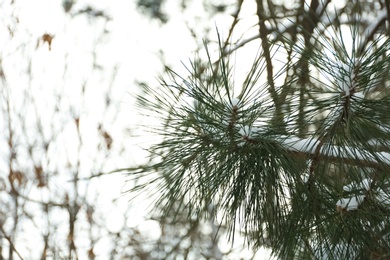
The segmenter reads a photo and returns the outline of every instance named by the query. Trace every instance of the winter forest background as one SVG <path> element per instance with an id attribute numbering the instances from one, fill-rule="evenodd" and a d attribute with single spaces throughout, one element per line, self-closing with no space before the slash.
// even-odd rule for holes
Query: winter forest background
<path id="1" fill-rule="evenodd" d="M 271 252 L 276 259 L 390 259 L 389 149 L 390 131 L 390 44 L 389 39 L 390 1 L 272 0 L 168 0 L 98 1 L 70 0 L 56 1 L 0 0 L 0 259 L 270 259 Z"/>

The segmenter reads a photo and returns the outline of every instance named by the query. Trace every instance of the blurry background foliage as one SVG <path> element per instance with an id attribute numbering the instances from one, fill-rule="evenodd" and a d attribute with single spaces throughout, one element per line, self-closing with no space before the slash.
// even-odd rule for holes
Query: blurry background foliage
<path id="1" fill-rule="evenodd" d="M 368 200 L 356 213 L 341 202 L 336 211 L 336 201 L 365 191 L 368 199 L 370 193 L 388 192 L 387 165 L 380 163 L 366 167 L 357 164 L 319 162 L 318 158 L 294 157 L 281 146 L 276 146 L 273 137 L 293 132 L 297 137 L 324 136 L 337 145 L 361 145 L 364 140 L 377 141 L 376 146 L 363 146 L 370 152 L 388 152 L 388 52 L 389 1 L 288 1 L 250 0 L 228 1 L 217 0 L 113 1 L 85 1 L 81 0 L 45 1 L 0 0 L 0 7 L 0 259 L 252 259 L 269 259 L 265 246 L 288 259 L 296 257 L 342 259 L 348 254 L 363 259 L 385 259 L 389 257 L 388 212 L 387 206 Z M 297 189 L 302 198 L 292 196 L 291 208 L 299 212 L 284 220 L 290 206 L 277 212 L 270 201 L 278 202 L 289 198 L 261 197 L 261 203 L 254 205 L 255 197 L 247 203 L 248 215 L 233 217 L 244 201 L 226 184 L 226 193 L 217 188 L 228 180 L 221 170 L 228 172 L 240 158 L 244 158 L 241 176 L 235 184 L 239 192 L 267 187 L 265 194 L 273 194 L 272 178 L 258 178 L 252 174 L 253 169 L 267 171 L 279 166 L 287 170 L 294 161 L 294 174 L 286 183 Z M 231 143 L 216 143 L 206 135 L 200 139 L 195 133 L 199 116 L 210 131 L 221 130 L 221 117 L 234 97 L 229 91 L 233 84 L 239 87 L 246 84 L 245 109 L 245 124 L 253 123 L 261 113 L 270 125 L 263 137 L 250 134 L 249 130 L 225 132 Z M 149 87 L 148 95 L 164 95 L 153 78 L 159 71 L 164 79 L 160 87 L 178 86 L 166 100 L 182 99 L 182 91 L 204 100 L 193 106 L 192 99 L 169 118 L 180 119 L 168 128 L 161 128 L 158 120 L 150 121 L 152 114 L 141 117 L 133 109 L 133 94 L 137 95 Z M 337 74 L 340 82 L 348 81 L 347 57 L 353 45 L 353 34 L 357 40 L 356 55 L 364 58 L 366 71 L 361 71 L 359 82 L 365 100 L 358 103 L 357 116 L 349 117 L 343 109 L 340 113 L 340 99 L 321 96 L 325 89 L 331 94 L 341 91 L 329 81 Z M 176 166 L 179 159 L 186 159 L 179 167 L 191 165 L 193 171 L 220 173 L 201 180 L 211 181 L 188 189 L 197 192 L 191 201 L 182 190 L 193 175 L 186 176 L 175 186 L 166 167 Z M 133 202 L 122 191 L 145 186 L 145 182 L 117 173 L 106 173 L 128 165 L 143 173 L 164 177 L 149 194 L 145 188 Z M 148 161 L 144 148 L 160 143 L 165 138 L 159 151 L 164 156 L 167 148 L 186 143 L 184 147 L 169 154 L 171 161 Z M 307 184 L 300 179 L 307 164 L 315 165 L 314 194 L 307 192 Z M 228 162 L 225 149 L 238 139 L 243 144 Z M 158 102 L 155 111 L 167 116 L 172 103 Z M 223 199 L 230 192 L 233 196 L 219 204 L 205 204 L 207 196 Z M 343 127 L 320 127 L 336 121 L 327 119 L 329 114 L 339 118 Z M 171 130 L 175 125 L 180 127 L 177 136 L 184 137 L 182 143 L 176 143 Z M 205 155 L 212 155 L 209 162 L 226 162 L 226 168 L 198 161 L 208 159 Z M 160 132 L 155 136 L 138 127 L 143 124 Z M 258 139 L 266 148 L 246 144 L 253 138 Z M 155 210 L 143 219 L 146 205 L 154 205 Z M 156 205 L 152 203 L 159 191 L 166 195 Z M 370 178 L 372 187 L 359 187 L 364 178 Z M 258 163 L 257 151 L 269 163 L 265 166 Z M 338 194 L 324 194 L 330 186 L 339 190 Z M 272 214 L 284 221 L 271 225 Z M 216 111 L 208 115 L 207 103 L 214 99 L 210 106 Z M 347 192 L 343 191 L 343 184 L 356 185 Z M 263 222 L 256 221 L 260 213 L 265 213 Z M 261 104 L 254 102 L 258 94 L 262 94 Z M 266 234 L 281 234 L 285 235 L 277 239 Z M 273 172 L 279 180 L 284 179 L 280 172 Z M 306 224 L 313 224 L 309 229 L 298 230 Z M 337 58 L 331 66 L 327 56 Z M 255 73 L 245 81 L 247 71 Z M 180 203 L 197 202 L 183 207 Z M 330 182 L 329 176 L 341 181 Z M 197 57 L 190 64 L 187 58 Z M 233 246 L 226 240 L 234 238 Z M 280 152 L 276 158 L 268 155 Z M 179 196 L 185 199 L 171 202 Z M 193 116 L 182 120 L 190 112 Z"/>

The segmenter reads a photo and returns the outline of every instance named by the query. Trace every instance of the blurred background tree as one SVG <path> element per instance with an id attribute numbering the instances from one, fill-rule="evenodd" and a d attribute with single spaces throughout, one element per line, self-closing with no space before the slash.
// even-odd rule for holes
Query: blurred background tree
<path id="1" fill-rule="evenodd" d="M 173 226 L 164 218 L 158 215 L 147 215 L 147 206 L 153 201 L 130 202 L 124 188 L 127 177 L 118 173 L 106 174 L 114 169 L 145 161 L 146 154 L 143 150 L 143 132 L 136 126 L 143 120 L 133 111 L 131 93 L 138 92 L 136 82 L 147 81 L 164 68 L 162 62 L 158 63 L 163 46 L 154 44 L 163 26 L 138 15 L 135 2 L 114 4 L 83 1 L 42 1 L 37 2 L 23 1 L 0 1 L 1 16 L 0 21 L 0 99 L 1 103 L 0 124 L 0 145 L 1 149 L 0 176 L 0 259 L 93 259 L 97 258 L 128 259 L 151 259 L 204 258 L 228 256 L 234 258 L 243 251 L 242 247 L 219 249 L 214 223 L 183 218 Z M 181 60 L 174 55 L 173 60 Z"/>

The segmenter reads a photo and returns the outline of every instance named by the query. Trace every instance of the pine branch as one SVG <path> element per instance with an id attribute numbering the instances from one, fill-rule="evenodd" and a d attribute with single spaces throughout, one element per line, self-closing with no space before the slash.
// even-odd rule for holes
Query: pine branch
<path id="1" fill-rule="evenodd" d="M 212 63 L 209 49 L 206 45 L 207 67 L 201 67 L 194 61 L 188 69 L 189 76 L 181 76 L 168 69 L 170 81 L 161 80 L 161 89 L 145 87 L 145 95 L 139 96 L 139 107 L 146 110 L 148 115 L 154 114 L 163 123 L 153 131 L 164 140 L 151 147 L 151 161 L 157 162 L 150 166 L 130 170 L 137 176 L 155 176 L 134 189 L 139 190 L 151 183 L 161 199 L 157 202 L 164 214 L 186 210 L 200 218 L 207 216 L 207 207 L 211 204 L 220 210 L 224 223 L 232 234 L 238 225 L 244 235 L 252 238 L 250 243 L 259 246 L 267 240 L 277 254 L 285 258 L 302 256 L 336 258 L 341 259 L 348 255 L 364 258 L 368 249 L 379 253 L 390 246 L 389 238 L 375 238 L 377 232 L 387 235 L 390 228 L 385 225 L 390 207 L 385 201 L 390 197 L 390 183 L 387 172 L 390 168 L 389 132 L 390 116 L 390 98 L 388 88 L 390 80 L 390 39 L 383 35 L 361 40 L 360 30 L 352 25 L 350 32 L 352 43 L 348 42 L 339 27 L 326 27 L 334 21 L 338 21 L 338 16 L 330 17 L 323 11 L 329 1 L 321 5 L 319 1 L 312 1 L 301 28 L 296 30 L 300 37 L 292 37 L 294 41 L 281 37 L 284 42 L 276 47 L 268 38 L 271 34 L 265 24 L 264 1 L 257 0 L 258 25 L 263 51 L 256 59 L 241 87 L 232 82 L 228 51 L 219 37 L 219 59 Z M 279 48 L 288 52 L 288 63 L 275 73 L 273 65 Z M 321 22 L 318 12 L 328 17 L 329 23 L 319 30 L 317 24 Z M 276 84 L 283 75 L 285 79 L 281 86 Z M 358 51 L 364 45 L 364 51 Z"/>

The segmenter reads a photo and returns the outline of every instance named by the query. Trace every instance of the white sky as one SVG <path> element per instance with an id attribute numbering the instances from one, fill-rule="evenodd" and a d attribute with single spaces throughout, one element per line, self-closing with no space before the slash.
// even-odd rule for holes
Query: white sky
<path id="1" fill-rule="evenodd" d="M 61 0 L 18 0 L 11 6 L 0 0 L 0 22 L 6 22 L 8 17 L 15 11 L 19 19 L 14 38 L 10 39 L 6 30 L 0 25 L 0 54 L 4 56 L 3 66 L 13 93 L 22 93 L 27 86 L 31 87 L 30 91 L 38 102 L 37 112 L 40 116 L 49 113 L 47 109 L 55 106 L 56 100 L 49 98 L 57 89 L 64 89 L 61 93 L 76 111 L 71 111 L 55 123 L 55 127 L 64 129 L 66 148 L 56 151 L 56 156 L 68 158 L 70 164 L 76 164 L 78 157 L 77 146 L 71 144 L 79 142 L 74 138 L 76 129 L 69 116 L 73 114 L 81 117 L 80 129 L 86 133 L 96 133 L 96 125 L 103 113 L 108 113 L 107 120 L 114 117 L 115 111 L 104 111 L 102 96 L 111 78 L 112 71 L 103 70 L 98 73 L 92 70 L 91 47 L 96 45 L 96 63 L 105 68 L 111 68 L 118 64 L 119 70 L 110 93 L 112 100 L 122 112 L 110 130 L 110 134 L 116 137 L 120 136 L 128 150 L 123 154 L 113 154 L 104 169 L 108 171 L 120 167 L 129 167 L 145 161 L 146 153 L 138 147 L 149 142 L 149 135 L 137 140 L 127 137 L 125 129 L 130 129 L 132 134 L 146 134 L 135 128 L 142 120 L 133 108 L 133 101 L 130 94 L 137 91 L 136 81 L 157 84 L 156 78 L 162 72 L 162 64 L 158 56 L 159 48 L 165 52 L 165 62 L 180 74 L 186 72 L 181 62 L 187 63 L 192 58 L 197 45 L 192 38 L 184 21 L 190 17 L 194 17 L 198 20 L 189 20 L 189 24 L 200 33 L 202 27 L 206 24 L 213 28 L 215 23 L 223 39 L 232 20 L 227 16 L 216 16 L 214 21 L 210 21 L 204 11 L 200 1 L 193 0 L 191 5 L 184 14 L 178 8 L 178 0 L 167 0 L 166 10 L 173 14 L 167 24 L 161 27 L 156 22 L 136 11 L 135 1 L 111 0 L 79 0 L 72 10 L 78 10 L 90 4 L 106 13 L 113 19 L 106 24 L 100 20 L 88 20 L 85 15 L 71 18 L 62 11 Z M 148 203 L 129 204 L 127 196 L 122 194 L 126 177 L 119 174 L 115 174 L 92 180 L 89 199 L 105 209 L 106 226 L 109 231 L 116 232 L 122 229 L 123 225 L 140 227 L 144 233 L 156 238 L 159 228 L 157 222 L 144 220 Z M 234 71 L 236 83 L 241 81 L 250 67 L 260 46 L 259 41 L 254 41 L 236 52 L 234 58 Z M 245 1 L 240 15 L 243 19 L 237 26 L 236 31 L 241 31 L 247 39 L 257 33 L 257 17 L 253 14 L 256 9 L 255 1 Z M 87 158 L 81 168 L 81 176 L 88 176 L 94 167 L 95 150 L 82 150 L 83 158 Z M 37 47 L 37 41 L 45 33 L 54 35 L 51 52 L 46 44 Z M 52 197 L 46 189 L 33 191 L 29 194 L 39 199 L 47 200 Z M 86 147 L 94 147 L 98 134 L 92 134 L 83 140 Z M 95 246 L 97 255 L 108 253 L 103 245 L 110 242 L 103 239 Z M 87 81 L 87 99 L 81 101 L 80 84 Z M 28 67 L 30 58 L 32 62 L 33 82 L 22 72 Z M 62 188 L 70 184 L 64 175 L 56 185 L 60 193 Z M 269 259 L 268 252 L 260 251 L 255 259 Z M 221 238 L 221 250 L 229 250 L 229 243 Z M 24 98 L 14 99 L 15 107 L 23 106 Z M 126 224 L 123 215 L 130 208 L 131 218 Z M 50 137 L 51 124 L 46 124 L 43 131 Z M 34 123 L 34 113 L 30 112 L 25 121 Z M 32 245 L 26 245 L 26 248 L 18 248 L 23 256 Z M 108 36 L 101 38 L 103 29 L 109 31 Z M 18 51 L 21 45 L 28 46 L 23 52 Z M 66 110 L 67 104 L 58 104 Z M 58 163 L 64 164 L 64 160 L 58 159 Z M 66 73 L 64 69 L 65 62 L 68 66 Z M 243 35 L 234 35 L 235 40 Z M 87 257 L 80 255 L 81 260 Z M 116 199 L 116 204 L 111 203 Z"/>
<path id="2" fill-rule="evenodd" d="M 20 18 L 15 36 L 12 40 L 6 37 L 0 37 L 0 46 L 6 58 L 2 63 L 7 76 L 8 84 L 13 87 L 12 91 L 16 93 L 28 86 L 41 106 L 37 107 L 38 114 L 42 115 L 48 113 L 47 107 L 52 108 L 57 100 L 50 98 L 54 89 L 61 88 L 68 101 L 78 111 L 71 111 L 56 123 L 57 128 L 65 126 L 63 132 L 67 148 L 56 152 L 56 156 L 68 158 L 71 164 L 76 164 L 78 156 L 77 147 L 70 143 L 77 143 L 78 139 L 71 139 L 76 130 L 69 116 L 75 114 L 81 117 L 80 128 L 85 133 L 96 133 L 96 124 L 104 112 L 101 97 L 110 79 L 110 71 L 101 71 L 101 75 L 97 75 L 91 68 L 92 60 L 90 56 L 92 46 L 98 41 L 96 63 L 106 68 L 112 68 L 116 63 L 120 68 L 110 93 L 119 108 L 123 112 L 110 130 L 110 134 L 123 137 L 124 142 L 129 151 L 120 157 L 111 160 L 104 168 L 108 171 L 120 167 L 128 167 L 145 160 L 146 153 L 139 149 L 137 145 L 148 141 L 148 137 L 135 140 L 127 137 L 123 130 L 129 128 L 136 134 L 145 134 L 134 128 L 142 119 L 137 115 L 132 106 L 133 102 L 130 93 L 137 91 L 136 81 L 145 82 L 152 85 L 157 83 L 155 78 L 161 73 L 162 65 L 157 54 L 159 49 L 164 51 L 167 64 L 179 73 L 186 73 L 181 61 L 187 64 L 197 46 L 193 40 L 184 21 L 195 16 L 198 20 L 190 20 L 189 25 L 200 31 L 204 24 L 195 23 L 213 23 L 210 27 L 216 25 L 223 39 L 231 22 L 231 17 L 219 15 L 211 22 L 204 12 L 200 1 L 192 1 L 192 5 L 183 14 L 178 8 L 178 0 L 167 0 L 166 10 L 173 14 L 168 23 L 162 27 L 136 10 L 134 1 L 113 0 L 109 1 L 102 0 L 78 1 L 72 10 L 77 10 L 89 5 L 107 13 L 113 19 L 106 24 L 98 20 L 88 20 L 85 15 L 71 18 L 62 11 L 61 0 L 17 0 L 12 7 L 3 3 L 0 15 L 5 17 L 13 12 Z M 97 200 L 100 206 L 105 208 L 107 228 L 111 231 L 118 231 L 126 224 L 130 226 L 138 226 L 146 233 L 156 237 L 158 223 L 144 220 L 147 203 L 130 204 L 127 196 L 122 196 L 123 186 L 127 177 L 117 174 L 97 179 L 92 181 L 93 188 L 89 188 L 90 200 Z M 236 52 L 234 59 L 236 82 L 242 81 L 251 64 L 259 47 L 259 41 L 254 41 Z M 258 20 L 254 14 L 256 8 L 255 1 L 245 1 L 240 15 L 243 19 L 237 26 L 237 31 L 242 31 L 247 38 L 257 34 L 256 24 Z M 92 160 L 84 160 L 81 175 L 87 176 L 93 168 L 92 162 L 95 155 L 95 150 L 83 150 L 83 156 Z M 41 45 L 36 49 L 38 39 L 45 33 L 54 35 L 51 52 L 46 44 Z M 31 56 L 34 77 L 31 85 L 23 70 L 29 66 L 23 55 Z M 40 199 L 47 200 L 52 196 L 46 190 L 38 190 L 30 194 Z M 83 80 L 88 82 L 86 100 L 80 100 L 80 84 Z M 87 147 L 93 147 L 98 138 L 96 134 L 86 137 L 83 144 Z M 133 207 L 129 223 L 124 223 L 123 214 L 129 207 Z M 63 176 L 57 185 L 60 191 L 63 186 L 69 185 L 67 176 Z M 257 259 L 269 259 L 265 252 L 259 252 Z M 50 137 L 51 125 L 47 124 L 43 130 Z M 17 46 L 27 45 L 25 53 L 18 51 Z M 107 37 L 100 38 L 103 30 L 111 32 Z M 21 106 L 22 98 L 14 101 L 16 107 Z M 221 248 L 226 251 L 230 248 L 227 241 Z M 64 63 L 68 63 L 68 72 L 64 71 Z M 0 35 L 7 35 L 7 31 L 0 31 Z M 104 251 L 99 244 L 94 247 Z M 27 251 L 21 250 L 21 254 L 26 255 Z M 34 115 L 30 115 L 31 121 L 34 121 Z M 117 198 L 117 205 L 111 202 Z M 233 35 L 236 39 L 242 35 Z M 108 243 L 102 239 L 101 244 Z M 1 17 L 0 22 L 7 20 Z"/>
<path id="3" fill-rule="evenodd" d="M 120 167 L 128 167 L 144 161 L 146 154 L 137 145 L 147 143 L 149 136 L 135 140 L 127 137 L 125 129 L 130 129 L 135 134 L 145 134 L 135 127 L 142 120 L 133 109 L 133 101 L 130 94 L 137 91 L 136 81 L 157 84 L 156 78 L 162 70 L 162 64 L 158 56 L 159 48 L 164 51 L 167 64 L 180 74 L 186 72 L 181 62 L 187 63 L 192 58 L 197 45 L 192 38 L 184 21 L 190 17 L 196 17 L 198 22 L 216 25 L 223 39 L 231 22 L 231 17 L 219 15 L 211 22 L 204 12 L 200 1 L 194 1 L 184 14 L 178 8 L 178 0 L 167 0 L 166 8 L 172 14 L 168 23 L 162 27 L 136 10 L 134 1 L 113 0 L 77 1 L 74 11 L 90 5 L 107 13 L 113 19 L 106 24 L 100 20 L 88 20 L 85 15 L 71 18 L 62 11 L 61 0 L 18 0 L 11 6 L 0 0 L 0 22 L 7 22 L 7 17 L 16 12 L 19 21 L 15 35 L 11 40 L 4 26 L 0 26 L 0 51 L 4 59 L 2 64 L 7 76 L 7 81 L 13 93 L 22 93 L 28 85 L 38 104 L 37 113 L 42 116 L 50 112 L 46 109 L 55 106 L 56 99 L 49 98 L 57 89 L 64 88 L 62 93 L 77 111 L 70 111 L 53 126 L 64 129 L 62 134 L 67 135 L 65 148 L 56 152 L 58 157 L 67 157 L 70 164 L 76 164 L 78 157 L 77 146 L 71 144 L 79 142 L 74 137 L 75 127 L 68 117 L 74 114 L 81 117 L 80 129 L 87 133 L 96 132 L 96 125 L 104 112 L 108 113 L 111 119 L 116 111 L 104 111 L 102 96 L 111 78 L 111 71 L 100 70 L 101 75 L 92 69 L 91 46 L 97 46 L 96 63 L 104 68 L 111 68 L 118 64 L 119 70 L 110 93 L 121 113 L 110 131 L 110 135 L 121 136 L 128 150 L 124 155 L 114 154 L 104 169 L 108 171 Z M 157 222 L 144 220 L 148 203 L 129 204 L 127 196 L 122 195 L 126 178 L 118 173 L 93 180 L 89 199 L 98 201 L 100 206 L 105 208 L 105 220 L 109 231 L 116 232 L 122 229 L 123 225 L 141 227 L 141 231 L 157 239 L 159 228 Z M 242 81 L 259 47 L 259 41 L 254 41 L 236 52 L 234 58 L 236 82 Z M 258 33 L 254 26 L 257 22 L 255 1 L 245 1 L 241 13 L 242 20 L 236 28 L 248 38 Z M 92 162 L 95 155 L 95 150 L 82 150 L 83 157 L 92 159 L 86 160 L 82 167 L 81 176 L 88 176 L 93 168 Z M 37 41 L 45 33 L 54 35 L 51 52 L 46 44 L 37 47 Z M 52 197 L 46 189 L 31 191 L 31 195 L 44 201 Z M 93 147 L 98 137 L 96 133 L 84 139 L 85 147 Z M 84 81 L 88 82 L 86 100 L 80 100 L 80 84 Z M 22 73 L 28 67 L 31 58 L 33 81 Z M 57 178 L 62 182 L 55 185 L 59 187 L 70 185 L 68 177 Z M 30 110 L 26 116 L 26 122 L 34 122 L 35 115 Z M 131 207 L 131 220 L 126 223 L 123 214 Z M 105 240 L 101 240 L 94 248 L 104 251 Z M 48 124 L 44 125 L 44 133 L 49 137 L 52 125 Z M 193 19 L 188 23 L 200 31 L 205 24 L 196 25 Z M 256 259 L 268 259 L 268 253 L 261 251 Z M 23 98 L 14 99 L 15 107 L 22 106 Z M 26 245 L 26 249 L 20 248 L 22 255 L 26 255 L 30 246 Z M 221 244 L 222 250 L 229 250 L 229 244 L 226 240 L 225 246 Z M 110 32 L 106 37 L 101 38 L 103 29 Z M 23 45 L 27 46 L 23 53 L 18 50 Z M 64 63 L 68 64 L 68 71 L 64 71 Z M 234 35 L 235 39 L 243 35 Z M 66 107 L 64 103 L 58 106 Z M 117 204 L 111 203 L 116 199 Z"/>
<path id="4" fill-rule="evenodd" d="M 96 40 L 103 43 L 99 45 L 97 61 L 107 67 L 118 64 L 120 69 L 111 93 L 114 101 L 127 113 L 120 116 L 122 123 L 111 129 L 111 134 L 123 135 L 123 129 L 132 128 L 141 120 L 132 109 L 132 100 L 128 92 L 136 91 L 135 80 L 156 85 L 156 78 L 161 71 L 162 65 L 157 55 L 158 48 L 164 50 L 167 64 L 172 64 L 174 69 L 184 71 L 180 61 L 186 62 L 192 55 L 196 45 L 191 37 L 183 20 L 191 14 L 199 12 L 199 19 L 203 15 L 200 1 L 194 1 L 193 6 L 186 13 L 182 13 L 177 8 L 177 1 L 168 1 L 167 8 L 176 12 L 167 25 L 162 27 L 141 14 L 135 8 L 134 1 L 115 0 L 111 1 L 79 1 L 73 9 L 90 4 L 103 11 L 113 18 L 108 24 L 85 19 L 83 15 L 73 18 L 64 14 L 60 0 L 18 0 L 11 6 L 3 1 L 0 16 L 6 17 L 15 11 L 20 19 L 17 25 L 17 32 L 13 38 L 0 36 L 0 45 L 4 59 L 3 64 L 9 86 L 13 87 L 13 93 L 21 91 L 28 85 L 38 104 L 37 112 L 40 116 L 48 113 L 47 109 L 55 104 L 56 100 L 49 98 L 55 88 L 65 85 L 64 92 L 72 106 L 80 110 L 68 112 L 79 114 L 82 120 L 79 127 L 88 132 L 88 127 L 94 127 L 101 114 L 101 91 L 105 91 L 101 84 L 108 81 L 109 75 L 95 75 L 90 79 L 92 62 L 89 53 Z M 91 198 L 98 200 L 100 206 L 106 207 L 106 218 L 107 228 L 111 231 L 119 231 L 125 223 L 122 216 L 129 206 L 128 197 L 121 195 L 126 178 L 118 175 L 108 176 L 92 182 Z M 146 233 L 156 236 L 155 230 L 159 230 L 157 222 L 144 220 L 146 202 L 132 209 L 131 225 L 138 225 Z M 131 158 L 119 158 L 117 162 L 111 162 L 105 169 L 112 169 L 118 166 L 123 167 L 143 161 L 146 154 L 132 145 L 141 141 L 128 140 Z M 67 138 L 66 150 L 56 152 L 57 156 L 67 156 L 73 165 L 77 160 L 77 148 L 69 144 L 78 141 Z M 243 14 L 247 22 L 240 25 L 245 30 L 255 23 L 255 17 L 251 14 L 255 3 L 244 4 Z M 51 52 L 46 44 L 36 48 L 38 39 L 45 33 L 54 35 Z M 246 49 L 237 53 L 235 64 L 246 64 L 247 57 L 253 57 L 253 52 Z M 80 83 L 84 80 L 88 80 L 88 84 L 94 86 L 87 88 L 90 99 L 80 101 Z M 45 201 L 52 197 L 46 189 L 34 191 L 29 195 Z M 231 21 L 224 16 L 216 18 L 215 22 L 223 36 L 224 29 Z M 31 56 L 33 81 L 29 84 L 30 78 L 23 74 L 23 69 L 28 67 L 28 61 Z M 65 124 L 64 135 L 74 136 L 75 127 L 71 123 Z M 25 257 L 33 246 L 26 244 L 26 248 L 18 248 Z M 109 37 L 100 39 L 103 28 L 110 32 Z M 234 70 L 238 77 L 246 67 L 242 65 Z M 43 131 L 50 137 L 51 124 L 46 124 Z M 14 99 L 15 107 L 22 106 L 23 99 Z M 17 47 L 25 44 L 27 48 L 24 53 L 19 52 Z M 94 151 L 84 151 L 84 157 L 94 156 Z M 85 139 L 88 147 L 88 140 L 93 144 L 97 135 Z M 62 127 L 62 123 L 70 118 L 66 117 L 58 121 L 58 127 Z M 84 174 L 88 175 L 90 169 L 86 162 Z M 66 184 L 68 180 L 64 177 L 58 187 Z M 64 63 L 68 63 L 68 72 L 64 72 Z M 7 35 L 7 31 L 0 31 L 0 35 Z M 117 199 L 117 205 L 112 204 L 112 199 Z M 1 18 L 0 22 L 4 22 L 7 18 Z M 221 248 L 228 250 L 228 242 L 226 246 Z M 247 35 L 254 35 L 249 30 Z M 98 243 L 94 248 L 101 248 Z M 253 46 L 258 49 L 256 41 Z M 66 81 L 62 82 L 65 73 Z M 22 55 L 30 55 L 27 59 Z M 34 121 L 32 113 L 30 119 Z M 106 243 L 103 239 L 100 243 Z"/>

